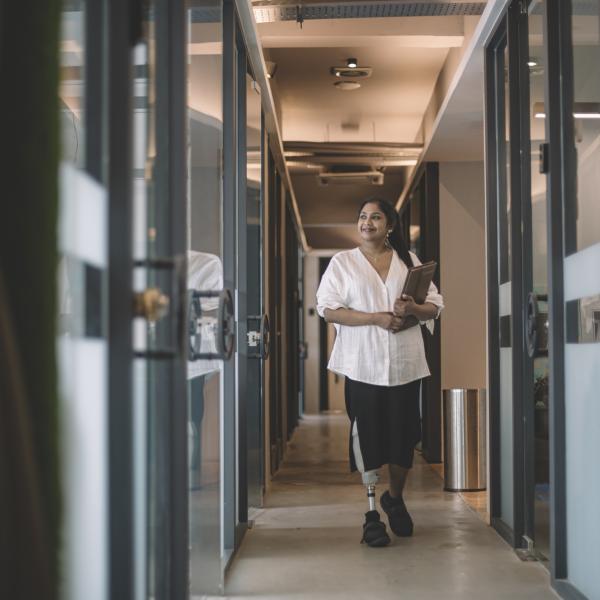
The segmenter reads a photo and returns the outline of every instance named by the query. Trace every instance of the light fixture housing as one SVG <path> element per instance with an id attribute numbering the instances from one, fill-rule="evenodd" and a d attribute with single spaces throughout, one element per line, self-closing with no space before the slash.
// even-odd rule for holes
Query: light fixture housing
<path id="1" fill-rule="evenodd" d="M 322 172 L 317 175 L 319 186 L 342 185 L 369 185 L 380 186 L 384 184 L 384 173 L 374 170 L 369 171 L 355 172 L 354 171 L 344 172 Z"/>
<path id="2" fill-rule="evenodd" d="M 339 66 L 331 67 L 331 74 L 337 77 L 355 80 L 358 79 L 362 79 L 371 77 L 373 72 L 373 67 L 368 67 L 350 68 L 345 66 L 341 67 Z"/>
<path id="3" fill-rule="evenodd" d="M 356 58 L 348 58 L 346 63 L 348 68 L 355 68 L 358 66 L 358 62 Z"/>
<path id="4" fill-rule="evenodd" d="M 277 70 L 277 65 L 275 62 L 269 61 L 265 61 L 266 71 L 266 75 L 267 79 L 273 79 Z"/>
<path id="5" fill-rule="evenodd" d="M 340 90 L 347 91 L 351 91 L 361 88 L 361 83 L 354 81 L 337 81 L 333 85 Z"/>
<path id="6" fill-rule="evenodd" d="M 600 119 L 600 102 L 575 102 L 573 105 L 573 117 L 579 119 Z M 535 102 L 533 108 L 534 118 L 542 119 L 546 117 L 545 106 L 543 102 Z"/>

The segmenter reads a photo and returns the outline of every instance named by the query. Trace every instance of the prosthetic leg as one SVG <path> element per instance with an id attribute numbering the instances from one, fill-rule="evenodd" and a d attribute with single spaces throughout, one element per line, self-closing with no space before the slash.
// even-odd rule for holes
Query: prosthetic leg
<path id="1" fill-rule="evenodd" d="M 379 480 L 379 476 L 376 470 L 365 471 L 364 464 L 360 447 L 356 420 L 353 425 L 352 434 L 352 445 L 355 462 L 358 470 L 361 474 L 363 483 L 367 488 L 367 495 L 369 503 L 369 510 L 375 510 L 375 497 L 376 485 Z"/>
<path id="2" fill-rule="evenodd" d="M 379 477 L 376 470 L 365 471 L 358 435 L 356 420 L 353 425 L 352 434 L 352 448 L 357 468 L 361 474 L 363 483 L 367 489 L 367 496 L 369 505 L 369 509 L 365 516 L 365 523 L 363 526 L 363 537 L 360 543 L 365 543 L 372 547 L 378 547 L 390 544 L 390 539 L 376 509 L 376 487 Z"/>

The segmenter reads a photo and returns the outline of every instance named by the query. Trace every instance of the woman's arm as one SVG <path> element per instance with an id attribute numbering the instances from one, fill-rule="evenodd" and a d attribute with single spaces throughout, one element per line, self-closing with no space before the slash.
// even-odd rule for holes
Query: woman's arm
<path id="1" fill-rule="evenodd" d="M 401 319 L 392 313 L 386 312 L 380 312 L 370 313 L 344 308 L 331 309 L 325 308 L 323 312 L 323 316 L 327 322 L 340 324 L 347 326 L 359 326 L 374 325 L 393 332 L 398 331 L 401 323 Z"/>

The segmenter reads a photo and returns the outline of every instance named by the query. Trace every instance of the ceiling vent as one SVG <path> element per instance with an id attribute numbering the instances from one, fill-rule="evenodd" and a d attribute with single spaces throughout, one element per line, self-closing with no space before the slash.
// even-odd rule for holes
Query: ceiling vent
<path id="1" fill-rule="evenodd" d="M 464 0 L 455 1 L 445 0 L 412 2 L 405 0 L 363 1 L 355 0 L 337 1 L 305 0 L 300 5 L 297 1 L 285 0 L 253 0 L 252 4 L 257 23 L 285 21 L 297 21 L 300 15 L 303 21 L 325 19 L 379 18 L 394 17 L 409 17 L 454 16 L 481 15 L 486 7 L 486 2 L 472 2 Z"/>
<path id="2" fill-rule="evenodd" d="M 352 68 L 344 66 L 345 67 L 332 67 L 331 70 L 332 75 L 341 78 L 358 79 L 371 77 L 373 70 L 371 67 L 356 67 Z"/>
<path id="3" fill-rule="evenodd" d="M 381 186 L 384 182 L 384 174 L 378 171 L 365 171 L 351 172 L 324 172 L 319 174 L 318 177 L 319 185 L 323 186 L 336 185 L 374 185 Z"/>

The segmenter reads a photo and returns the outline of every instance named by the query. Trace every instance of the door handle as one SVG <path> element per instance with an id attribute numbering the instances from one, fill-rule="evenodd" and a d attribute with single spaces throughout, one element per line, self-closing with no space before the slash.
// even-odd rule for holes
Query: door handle
<path id="1" fill-rule="evenodd" d="M 133 317 L 143 318 L 153 325 L 169 314 L 170 318 L 169 326 L 171 346 L 166 348 L 152 349 L 141 351 L 133 351 L 136 358 L 163 360 L 176 358 L 183 355 L 183 326 L 186 277 L 186 261 L 181 255 L 173 258 L 159 258 L 138 260 L 134 262 L 134 267 L 160 271 L 168 271 L 172 273 L 169 292 L 165 293 L 158 287 L 151 287 L 133 294 Z"/>
<path id="2" fill-rule="evenodd" d="M 155 323 L 168 314 L 170 301 L 170 297 L 163 293 L 161 289 L 156 287 L 152 287 L 140 292 L 134 293 L 134 315 L 145 319 L 151 323 Z"/>
<path id="3" fill-rule="evenodd" d="M 249 353 L 247 357 L 265 360 L 269 357 L 271 344 L 270 325 L 269 319 L 267 314 L 255 316 L 248 316 L 248 347 L 254 350 Z M 254 329 L 250 326 L 250 322 L 259 323 L 259 330 Z"/>
<path id="4" fill-rule="evenodd" d="M 192 361 L 216 359 L 223 360 L 230 360 L 235 346 L 235 332 L 234 309 L 232 295 L 228 289 L 200 291 L 194 290 L 188 290 L 188 333 L 189 339 L 188 360 Z M 202 299 L 208 299 L 217 297 L 218 303 L 215 316 L 205 314 L 202 307 Z M 214 339 L 214 350 L 202 350 L 202 344 L 205 343 Z"/>
<path id="5" fill-rule="evenodd" d="M 547 295 L 537 295 L 533 292 L 530 292 L 527 299 L 526 308 L 526 320 L 525 318 L 527 352 L 530 358 L 534 358 L 548 355 L 548 313 L 540 312 L 539 307 L 539 301 L 547 301 Z"/>

